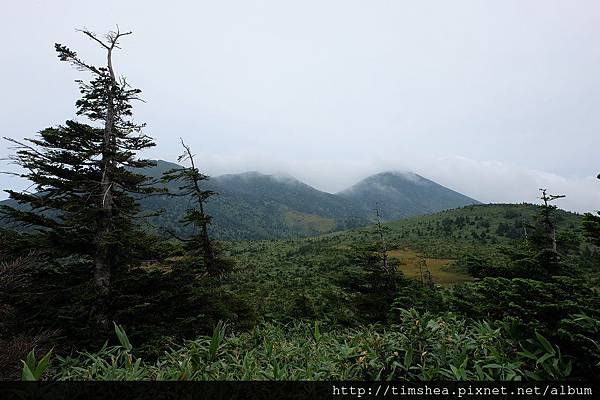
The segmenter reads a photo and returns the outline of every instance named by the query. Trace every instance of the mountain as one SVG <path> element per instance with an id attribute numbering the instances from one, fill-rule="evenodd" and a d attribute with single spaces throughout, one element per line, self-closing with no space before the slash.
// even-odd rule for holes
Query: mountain
<path id="1" fill-rule="evenodd" d="M 360 226 L 368 222 L 356 205 L 336 195 L 320 191 L 291 177 L 267 175 L 256 172 L 248 172 L 240 174 L 230 174 L 213 177 L 206 183 L 205 188 L 214 191 L 219 195 L 210 198 L 206 208 L 208 213 L 213 217 L 212 233 L 222 239 L 265 239 L 269 238 L 307 236 Z M 189 232 L 177 222 L 189 206 L 189 199 L 160 196 L 141 200 L 142 206 L 145 210 L 166 209 L 162 215 L 150 219 L 151 224 L 171 230 L 184 235 Z M 177 166 L 160 160 L 156 167 L 148 170 L 146 174 L 157 177 L 166 170 Z M 176 191 L 178 183 L 171 183 L 168 189 Z"/>
<path id="2" fill-rule="evenodd" d="M 285 238 L 314 235 L 366 225 L 373 220 L 373 210 L 377 203 L 383 219 L 387 221 L 460 207 L 478 202 L 415 174 L 390 172 L 374 175 L 365 179 L 348 189 L 336 194 L 320 191 L 290 176 L 265 175 L 255 171 L 238 174 L 230 174 L 213 177 L 206 183 L 205 188 L 215 191 L 218 195 L 210 198 L 206 210 L 213 218 L 211 229 L 214 236 L 221 239 L 262 239 Z M 148 228 L 157 232 L 171 231 L 180 237 L 191 233 L 190 227 L 182 226 L 179 222 L 186 210 L 193 205 L 188 198 L 161 196 L 140 199 L 143 212 L 164 210 L 161 215 L 148 218 Z M 159 179 L 162 173 L 178 165 L 164 161 L 157 161 L 157 165 L 144 170 L 145 175 Z M 168 185 L 169 190 L 176 191 L 179 185 L 171 181 Z M 15 205 L 10 200 L 1 204 Z"/>
<path id="3" fill-rule="evenodd" d="M 339 192 L 338 196 L 346 199 L 361 207 L 364 213 L 372 213 L 374 208 L 379 208 L 381 217 L 385 222 L 415 216 L 429 214 L 448 209 L 456 208 L 473 204 L 478 204 L 479 202 L 471 198 L 440 185 L 417 174 L 409 172 L 384 172 L 366 178 L 346 190 Z"/>

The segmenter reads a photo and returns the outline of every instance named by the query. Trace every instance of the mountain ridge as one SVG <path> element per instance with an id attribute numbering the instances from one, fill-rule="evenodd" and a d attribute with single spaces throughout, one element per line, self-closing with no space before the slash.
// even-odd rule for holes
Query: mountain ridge
<path id="1" fill-rule="evenodd" d="M 322 191 L 290 175 L 265 174 L 257 171 L 212 176 L 204 185 L 205 189 L 215 191 L 218 195 L 210 198 L 206 205 L 207 212 L 213 217 L 212 234 L 218 239 L 266 239 L 299 237 L 315 235 L 367 225 L 374 220 L 373 208 L 378 207 L 383 220 L 388 221 L 426 214 L 471 204 L 479 204 L 479 202 L 414 173 L 405 171 L 388 171 L 372 175 L 337 193 Z M 170 231 L 183 236 L 192 233 L 189 227 L 183 227 L 179 222 L 186 210 L 193 204 L 188 198 L 161 196 L 140 199 L 141 211 L 148 212 L 164 209 L 163 214 L 148 218 L 148 228 L 159 233 Z M 171 162 L 156 159 L 156 165 L 141 171 L 153 179 L 160 178 L 163 172 L 180 166 Z M 179 186 L 177 182 L 162 184 L 172 191 L 177 191 Z M 6 204 L 12 201 L 2 201 Z"/>

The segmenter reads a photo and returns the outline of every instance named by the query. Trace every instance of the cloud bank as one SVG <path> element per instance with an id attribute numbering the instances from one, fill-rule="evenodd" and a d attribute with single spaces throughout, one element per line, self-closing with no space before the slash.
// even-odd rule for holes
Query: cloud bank
<path id="1" fill-rule="evenodd" d="M 533 170 L 497 161 L 476 160 L 464 157 L 452 156 L 434 158 L 414 157 L 405 156 L 398 159 L 375 158 L 361 161 L 348 161 L 332 159 L 315 159 L 305 160 L 278 158 L 263 153 L 257 149 L 250 148 L 238 153 L 221 154 L 197 153 L 198 161 L 212 175 L 217 175 L 255 170 L 263 173 L 291 175 L 318 189 L 332 193 L 346 189 L 361 179 L 376 173 L 388 171 L 403 171 L 414 172 L 445 186 L 485 203 L 539 203 L 539 188 L 547 188 L 552 194 L 563 194 L 567 197 L 556 201 L 556 205 L 564 209 L 576 212 L 590 212 L 600 209 L 600 181 L 595 176 L 565 176 L 545 171 Z"/>
<path id="2" fill-rule="evenodd" d="M 389 170 L 410 170 L 484 202 L 535 202 L 540 186 L 567 196 L 556 204 L 577 212 L 600 208 L 598 181 L 600 138 L 600 4 L 597 0 L 405 1 L 306 0 L 293 2 L 276 0 L 246 1 L 184 1 L 102 0 L 102 7 L 89 7 L 88 2 L 68 0 L 38 1 L 8 1 L 0 15 L 0 36 L 5 38 L 0 66 L 0 135 L 20 139 L 73 117 L 78 91 L 74 80 L 89 78 L 55 59 L 54 42 L 68 45 L 92 64 L 104 63 L 103 52 L 74 28 L 86 27 L 101 34 L 117 25 L 133 32 L 115 55 L 115 68 L 135 87 L 142 88 L 145 102 L 134 105 L 136 121 L 148 122 L 147 133 L 156 138 L 157 147 L 147 154 L 148 158 L 176 160 L 181 135 L 199 155 L 205 170 L 214 175 L 252 170 L 289 174 L 329 192 L 342 190 L 369 174 Z M 0 175 L 0 188 L 24 188 L 28 184 Z M 0 158 L 10 153 L 5 142 L 0 141 Z"/>

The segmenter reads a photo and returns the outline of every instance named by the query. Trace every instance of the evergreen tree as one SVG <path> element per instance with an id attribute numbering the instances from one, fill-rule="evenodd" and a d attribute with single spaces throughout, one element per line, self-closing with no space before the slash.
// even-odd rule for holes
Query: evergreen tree
<path id="1" fill-rule="evenodd" d="M 600 246 L 600 210 L 596 214 L 588 213 L 584 214 L 583 223 L 583 228 L 585 236 L 589 239 L 590 242 L 597 246 Z M 600 173 L 596 178 L 600 179 Z"/>
<path id="2" fill-rule="evenodd" d="M 556 225 L 553 216 L 553 212 L 557 207 L 549 203 L 552 201 L 566 197 L 563 195 L 557 195 L 547 194 L 547 189 L 538 189 L 542 192 L 542 196 L 540 198 L 543 202 L 541 216 L 541 223 L 544 228 L 546 235 L 547 240 L 550 244 L 553 252 L 557 254 Z"/>
<path id="3" fill-rule="evenodd" d="M 357 267 L 359 272 L 355 275 L 350 274 L 344 284 L 356 295 L 356 306 L 361 314 L 367 321 L 374 322 L 385 321 L 389 316 L 390 308 L 398 295 L 400 287 L 404 285 L 405 279 L 402 273 L 398 269 L 400 261 L 388 257 L 388 245 L 386 241 L 386 233 L 388 229 L 381 223 L 379 211 L 376 207 L 375 212 L 376 222 L 373 230 L 362 241 L 351 246 L 351 250 L 347 254 L 347 262 Z"/>
<path id="4" fill-rule="evenodd" d="M 200 172 L 195 163 L 194 156 L 189 146 L 181 139 L 181 143 L 184 149 L 184 153 L 177 158 L 179 163 L 189 163 L 189 166 L 184 166 L 166 171 L 163 175 L 163 181 L 167 182 L 174 181 L 181 182 L 178 193 L 170 193 L 171 196 L 186 197 L 190 197 L 194 203 L 193 207 L 189 208 L 181 221 L 186 226 L 193 225 L 199 232 L 188 239 L 179 239 L 186 243 L 188 249 L 194 258 L 201 258 L 204 267 L 210 276 L 218 276 L 227 272 L 228 267 L 227 263 L 222 260 L 217 259 L 214 245 L 209 236 L 208 227 L 213 218 L 205 212 L 205 205 L 208 199 L 217 193 L 210 190 L 202 190 L 202 183 L 210 178 L 208 176 Z"/>
<path id="5" fill-rule="evenodd" d="M 136 235 L 133 219 L 139 210 L 135 195 L 149 195 L 157 191 L 147 177 L 131 170 L 155 165 L 151 161 L 138 159 L 136 155 L 138 151 L 154 146 L 152 139 L 140 130 L 144 127 L 132 121 L 132 101 L 139 99 L 140 90 L 130 87 L 122 76 L 117 79 L 113 66 L 112 56 L 122 37 L 132 33 L 109 32 L 102 41 L 92 31 L 80 31 L 101 46 L 106 52 L 106 65 L 98 67 L 86 63 L 73 51 L 61 44 L 55 44 L 59 59 L 91 74 L 93 79 L 88 83 L 78 79 L 81 97 L 76 103 L 76 114 L 87 118 L 94 126 L 68 120 L 65 125 L 41 131 L 38 137 L 21 142 L 8 138 L 18 148 L 12 160 L 26 170 L 21 176 L 33 182 L 35 193 L 7 191 L 11 197 L 29 208 L 19 209 L 3 206 L 2 211 L 5 217 L 24 224 L 35 226 L 53 244 L 61 248 L 72 248 L 94 259 L 94 282 L 98 298 L 93 314 L 97 322 L 104 327 L 108 326 L 107 305 L 110 293 L 111 275 L 116 267 L 125 263 Z"/>
<path id="6" fill-rule="evenodd" d="M 540 198 L 543 203 L 541 207 L 541 211 L 534 224 L 529 226 L 527 237 L 527 247 L 521 249 L 517 246 L 511 251 L 509 251 L 514 273 L 518 276 L 527 276 L 534 279 L 547 279 L 551 276 L 559 272 L 563 266 L 560 262 L 557 241 L 556 217 L 554 211 L 558 208 L 551 204 L 552 201 L 566 197 L 563 195 L 558 195 L 548 194 L 546 189 L 540 189 L 542 194 Z"/>
<path id="7" fill-rule="evenodd" d="M 382 224 L 380 217 L 379 208 L 375 208 L 376 217 L 376 221 L 377 231 L 380 238 L 381 245 L 380 249 L 382 264 L 382 269 L 385 274 L 390 274 L 391 272 L 388 263 L 387 247 L 385 239 L 385 229 Z"/>
<path id="8" fill-rule="evenodd" d="M 6 190 L 10 198 L 26 206 L 17 208 L 6 205 L 1 206 L 2 218 L 20 225 L 32 227 L 39 233 L 38 239 L 42 239 L 44 246 L 58 255 L 67 254 L 74 251 L 85 253 L 89 248 L 88 243 L 93 242 L 93 226 L 88 219 L 93 211 L 92 195 L 99 172 L 89 161 L 102 134 L 101 130 L 73 121 L 66 121 L 65 125 L 42 130 L 37 137 L 20 142 L 9 138 L 4 138 L 14 145 L 16 153 L 9 158 L 15 163 L 26 170 L 20 176 L 32 182 L 33 192 L 28 190 L 21 192 Z"/>

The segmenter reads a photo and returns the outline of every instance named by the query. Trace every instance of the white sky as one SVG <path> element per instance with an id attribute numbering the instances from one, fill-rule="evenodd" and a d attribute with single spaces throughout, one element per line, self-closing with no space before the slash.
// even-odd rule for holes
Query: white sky
<path id="1" fill-rule="evenodd" d="M 368 174 L 390 169 L 408 169 L 485 202 L 534 202 L 540 186 L 568 196 L 557 204 L 566 209 L 584 211 L 600 208 L 600 182 L 594 178 L 600 170 L 600 2 L 594 0 L 410 1 L 129 1 L 4 0 L 0 13 L 1 56 L 0 69 L 0 136 L 23 138 L 73 117 L 78 91 L 73 80 L 87 77 L 55 58 L 53 43 L 64 43 L 92 62 L 102 63 L 102 50 L 74 30 L 83 26 L 101 34 L 118 24 L 122 30 L 133 30 L 135 34 L 124 39 L 115 60 L 116 69 L 142 90 L 146 102 L 136 105 L 136 120 L 147 122 L 147 130 L 159 145 L 144 156 L 174 161 L 179 151 L 177 137 L 182 136 L 193 147 L 206 171 L 213 175 L 250 170 L 290 174 L 320 189 L 335 193 Z M 0 174 L 0 188 L 23 188 L 27 184 Z M 10 154 L 6 142 L 0 142 L 0 157 Z"/>

